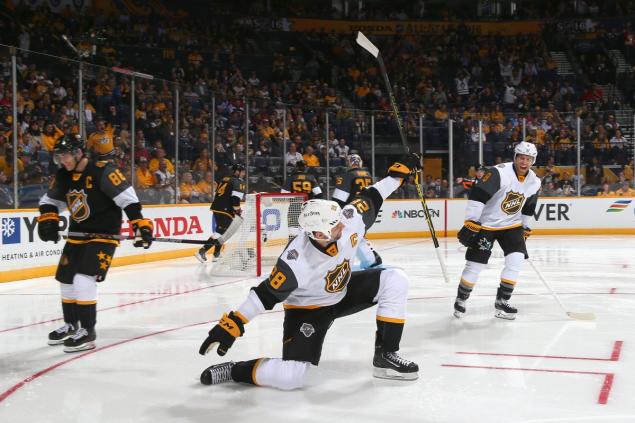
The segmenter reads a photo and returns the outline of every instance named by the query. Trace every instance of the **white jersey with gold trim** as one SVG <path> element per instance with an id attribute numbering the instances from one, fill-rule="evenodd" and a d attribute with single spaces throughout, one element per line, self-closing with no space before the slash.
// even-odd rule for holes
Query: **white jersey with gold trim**
<path id="1" fill-rule="evenodd" d="M 481 180 L 473 186 L 469 196 L 468 206 L 466 212 L 466 220 L 480 221 L 483 229 L 497 230 L 515 227 L 523 225 L 527 226 L 528 218 L 523 219 L 523 216 L 529 217 L 533 216 L 537 201 L 537 195 L 542 183 L 531 168 L 525 177 L 517 177 L 513 162 L 508 162 L 489 168 Z"/>
<path id="2" fill-rule="evenodd" d="M 346 206 L 342 211 L 342 222 L 344 226 L 341 236 L 338 241 L 322 249 L 303 232 L 292 241 L 280 258 L 289 266 L 297 281 L 297 288 L 291 292 L 284 302 L 285 307 L 289 306 L 293 307 L 324 306 L 336 304 L 344 297 L 351 274 L 351 264 L 356 254 L 357 248 L 365 233 L 365 226 L 361 216 L 353 206 Z"/>

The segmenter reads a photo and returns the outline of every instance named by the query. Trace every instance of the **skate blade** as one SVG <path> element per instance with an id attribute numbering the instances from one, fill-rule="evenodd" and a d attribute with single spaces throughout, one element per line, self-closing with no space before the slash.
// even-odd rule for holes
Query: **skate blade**
<path id="1" fill-rule="evenodd" d="M 64 344 L 65 339 L 69 338 L 67 337 L 59 340 L 48 340 L 48 345 L 53 346 L 57 345 Z"/>
<path id="2" fill-rule="evenodd" d="M 77 346 L 74 347 L 68 346 L 64 348 L 64 352 L 69 353 L 78 352 L 87 350 L 91 350 L 96 348 L 96 345 L 94 341 L 91 341 L 84 344 Z"/>
<path id="3" fill-rule="evenodd" d="M 373 375 L 375 378 L 395 380 L 414 380 L 418 379 L 418 372 L 405 373 L 401 373 L 389 368 L 381 368 L 375 367 L 374 370 Z"/>
<path id="4" fill-rule="evenodd" d="M 205 264 L 207 262 L 206 258 L 201 257 L 201 255 L 197 253 L 193 255 L 199 262 Z"/>
<path id="5" fill-rule="evenodd" d="M 506 320 L 515 320 L 516 316 L 516 314 L 511 314 L 503 312 L 504 311 L 497 310 L 495 314 L 495 317 Z"/>
<path id="6" fill-rule="evenodd" d="M 455 310 L 453 314 L 455 318 L 459 319 L 463 318 L 463 317 L 465 313 Z"/>

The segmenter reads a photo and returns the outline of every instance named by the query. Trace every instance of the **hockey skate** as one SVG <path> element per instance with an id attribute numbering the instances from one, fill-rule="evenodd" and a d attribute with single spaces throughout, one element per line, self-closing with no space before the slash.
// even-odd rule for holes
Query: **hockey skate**
<path id="1" fill-rule="evenodd" d="M 403 358 L 396 352 L 383 352 L 380 348 L 376 348 L 373 360 L 374 369 L 373 376 L 377 378 L 387 379 L 408 380 L 414 380 L 418 378 L 418 371 L 419 369 L 417 364 Z"/>
<path id="2" fill-rule="evenodd" d="M 197 260 L 202 263 L 206 263 L 207 262 L 206 253 L 207 251 L 203 248 L 202 248 L 198 250 L 194 255 Z"/>
<path id="3" fill-rule="evenodd" d="M 459 297 L 457 297 L 454 304 L 454 317 L 455 317 L 459 319 L 463 317 L 466 311 L 466 306 L 465 308 L 466 300 Z"/>
<path id="4" fill-rule="evenodd" d="M 495 304 L 495 317 L 508 320 L 514 320 L 517 313 L 517 309 L 508 304 L 508 300 L 501 298 L 497 298 Z"/>
<path id="5" fill-rule="evenodd" d="M 64 341 L 75 334 L 77 330 L 76 325 L 69 323 L 65 323 L 63 326 L 49 333 L 48 338 L 48 345 L 57 345 L 64 344 Z"/>
<path id="6" fill-rule="evenodd" d="M 222 246 L 221 245 L 219 241 L 215 239 L 212 240 L 212 245 L 214 246 L 213 259 L 213 261 L 217 261 L 217 260 L 220 256 Z"/>
<path id="7" fill-rule="evenodd" d="M 64 341 L 64 352 L 70 353 L 75 352 L 94 349 L 96 346 L 95 341 L 96 335 L 94 330 L 88 331 L 84 328 L 79 328 L 74 335 L 70 337 Z"/>
<path id="8" fill-rule="evenodd" d="M 222 383 L 227 382 L 232 380 L 231 371 L 235 363 L 231 361 L 210 366 L 203 371 L 200 376 L 200 382 L 204 385 L 213 385 Z"/>

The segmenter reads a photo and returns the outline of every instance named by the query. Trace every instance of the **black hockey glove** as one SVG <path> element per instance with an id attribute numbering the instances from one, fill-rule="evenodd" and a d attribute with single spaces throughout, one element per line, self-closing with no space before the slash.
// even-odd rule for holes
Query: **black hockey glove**
<path id="1" fill-rule="evenodd" d="M 204 355 L 208 353 L 218 344 L 217 354 L 221 356 L 225 355 L 236 339 L 244 334 L 244 319 L 232 312 L 228 314 L 224 314 L 217 324 L 209 331 L 209 335 L 201 345 L 199 349 L 199 354 Z"/>
<path id="2" fill-rule="evenodd" d="M 418 153 L 409 153 L 398 160 L 392 164 L 388 170 L 388 175 L 394 177 L 406 178 L 410 175 L 422 169 L 422 156 Z"/>
<path id="3" fill-rule="evenodd" d="M 525 242 L 530 236 L 531 234 L 531 229 L 526 227 L 523 227 L 523 234 Z"/>
<path id="4" fill-rule="evenodd" d="M 152 243 L 153 239 L 153 226 L 152 221 L 148 219 L 142 218 L 143 219 L 138 219 L 131 222 L 134 233 L 134 247 L 148 249 Z"/>
<path id="5" fill-rule="evenodd" d="M 471 220 L 464 221 L 464 225 L 458 233 L 457 237 L 460 243 L 466 247 L 470 248 L 474 248 L 476 244 L 479 232 L 481 231 L 481 226 L 480 222 L 476 222 Z"/>
<path id="6" fill-rule="evenodd" d="M 59 217 L 58 213 L 52 212 L 46 212 L 48 213 L 43 213 L 37 218 L 38 224 L 38 235 L 42 241 L 52 241 L 56 243 L 60 240 L 59 229 Z"/>

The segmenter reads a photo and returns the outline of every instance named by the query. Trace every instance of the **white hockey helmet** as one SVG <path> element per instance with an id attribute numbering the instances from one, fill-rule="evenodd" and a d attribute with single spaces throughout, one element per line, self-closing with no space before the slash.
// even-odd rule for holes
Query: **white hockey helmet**
<path id="1" fill-rule="evenodd" d="M 522 141 L 515 146 L 514 151 L 515 152 L 514 157 L 514 162 L 517 154 L 519 154 L 531 156 L 533 158 L 532 165 L 535 164 L 537 157 L 537 150 L 535 144 L 526 141 Z"/>
<path id="2" fill-rule="evenodd" d="M 362 167 L 363 162 L 360 156 L 356 154 L 352 154 L 348 156 L 349 167 L 351 167 L 356 166 L 360 168 Z"/>
<path id="3" fill-rule="evenodd" d="M 336 202 L 327 200 L 317 199 L 312 199 L 303 203 L 298 221 L 301 228 L 312 238 L 322 240 L 314 237 L 314 232 L 319 232 L 324 233 L 331 240 L 331 230 L 341 221 L 341 208 Z"/>

